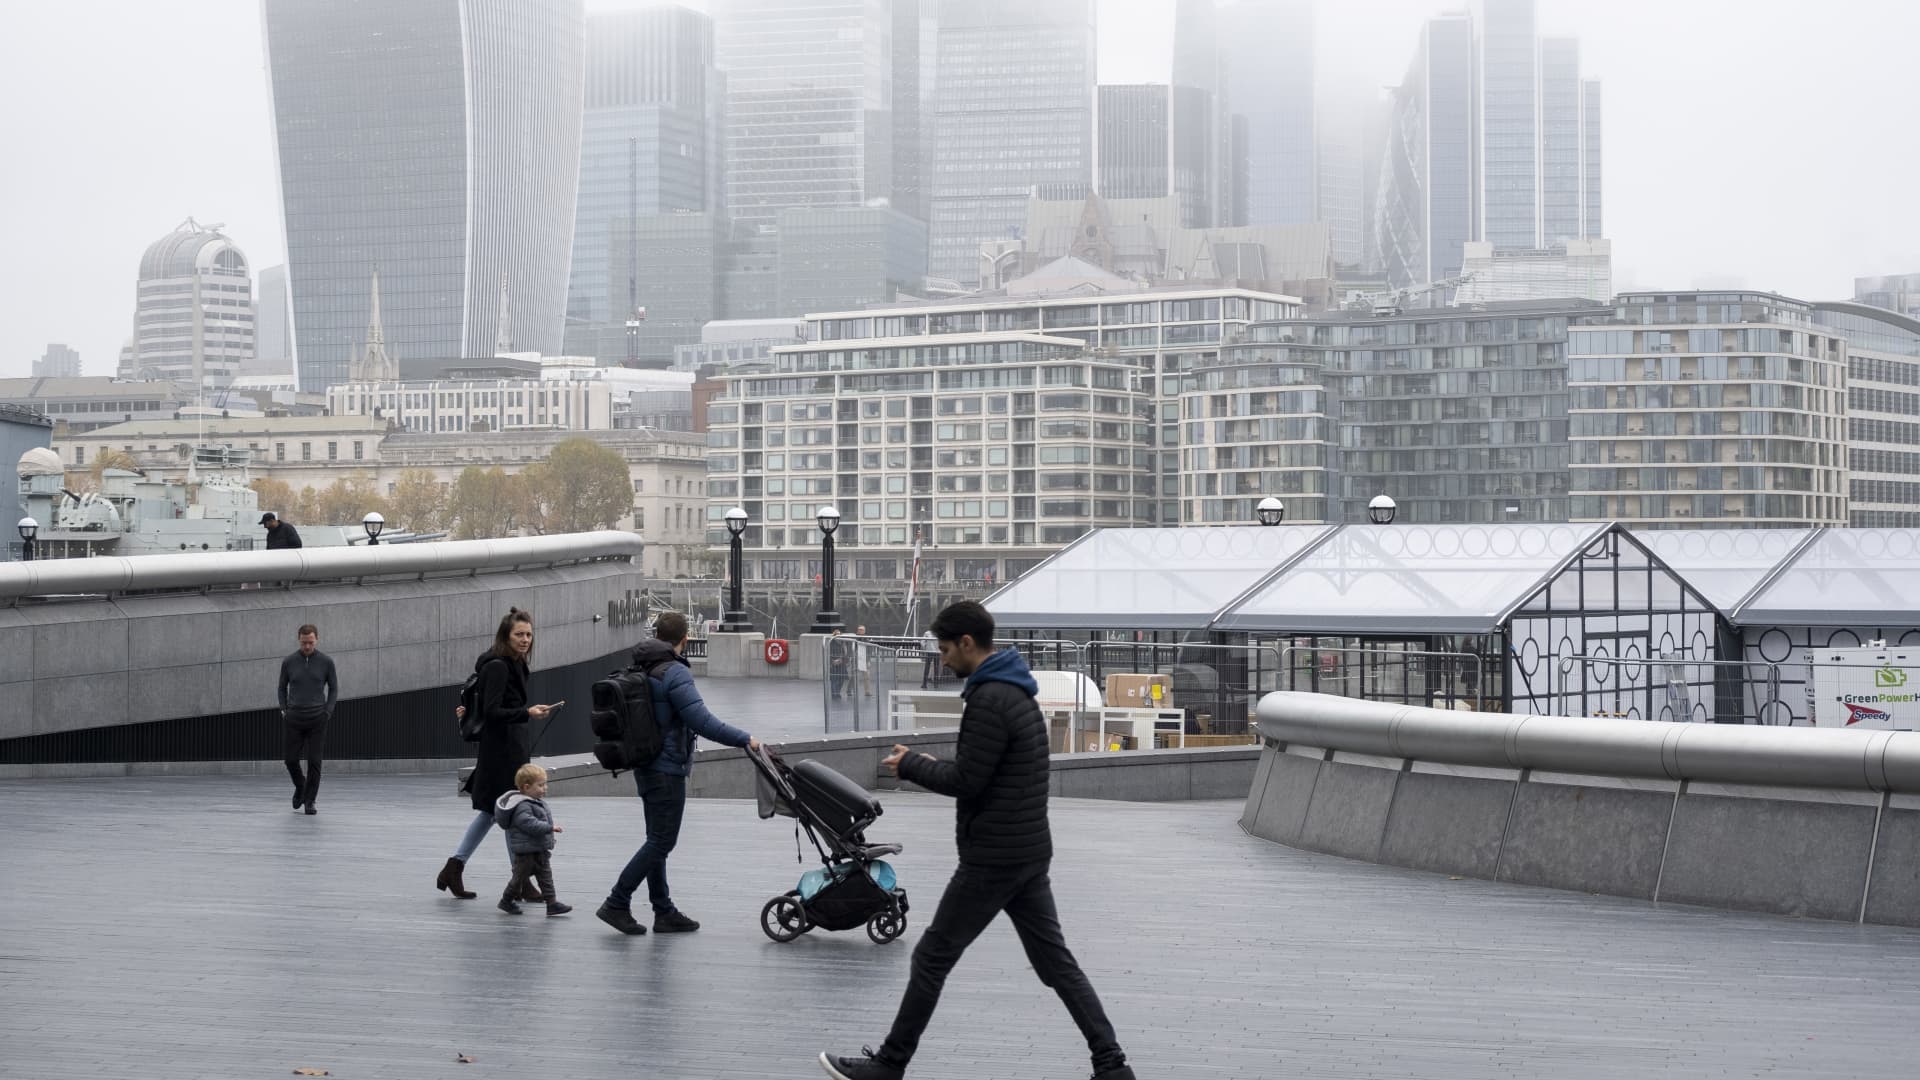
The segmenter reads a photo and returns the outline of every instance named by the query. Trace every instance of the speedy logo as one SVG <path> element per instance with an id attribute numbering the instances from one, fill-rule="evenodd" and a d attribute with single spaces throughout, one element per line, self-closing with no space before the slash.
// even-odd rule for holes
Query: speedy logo
<path id="1" fill-rule="evenodd" d="M 1846 724 L 1850 725 L 1861 722 L 1887 722 L 1891 720 L 1890 714 L 1880 710 L 1861 705 L 1849 703 L 1844 703 L 1850 714 Z"/>

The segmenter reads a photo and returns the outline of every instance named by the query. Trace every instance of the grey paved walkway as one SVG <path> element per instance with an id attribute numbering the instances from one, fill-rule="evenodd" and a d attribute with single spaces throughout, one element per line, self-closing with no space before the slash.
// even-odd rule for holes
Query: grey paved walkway
<path id="1" fill-rule="evenodd" d="M 879 1041 L 905 977 L 908 957 L 952 862 L 948 802 L 892 793 L 876 836 L 908 845 L 897 864 L 917 906 L 906 941 L 877 948 L 861 933 L 813 934 L 785 947 L 766 941 L 754 923 L 761 902 L 796 878 L 792 831 L 736 802 L 695 802 L 674 865 L 675 895 L 707 928 L 690 937 L 622 939 L 589 915 L 640 833 L 640 807 L 629 799 L 559 801 L 558 883 L 580 912 L 568 919 L 508 918 L 490 905 L 506 871 L 500 840 L 491 838 L 472 875 L 489 899 L 456 903 L 429 886 L 469 814 L 441 776 L 330 779 L 317 819 L 291 813 L 277 781 L 235 778 L 0 783 L 0 1076 L 27 1078 L 272 1078 L 309 1066 L 341 1078 L 590 1079 L 818 1077 L 812 1054 Z M 1920 1048 L 1920 936 L 1911 932 L 1674 909 L 1393 870 L 1290 851 L 1239 834 L 1236 804 L 1143 805 L 1057 802 L 1057 885 L 1069 934 L 1145 1078 L 1913 1077 Z M 1058 1002 L 1033 979 L 1003 922 L 959 965 L 912 1076 L 919 1080 L 1078 1080 L 1085 1056 Z"/>

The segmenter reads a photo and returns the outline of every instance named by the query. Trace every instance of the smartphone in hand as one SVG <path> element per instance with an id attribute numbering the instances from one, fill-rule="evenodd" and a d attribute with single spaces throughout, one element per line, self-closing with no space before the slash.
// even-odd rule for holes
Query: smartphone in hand
<path id="1" fill-rule="evenodd" d="M 556 702 L 549 706 L 549 709 L 557 711 L 566 704 L 565 698 Z"/>

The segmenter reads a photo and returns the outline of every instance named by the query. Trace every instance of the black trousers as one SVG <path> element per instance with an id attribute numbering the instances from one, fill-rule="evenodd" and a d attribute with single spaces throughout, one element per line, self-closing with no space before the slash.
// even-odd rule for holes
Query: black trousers
<path id="1" fill-rule="evenodd" d="M 985 867 L 962 864 L 951 878 L 931 922 L 914 949 L 908 987 L 879 1057 L 904 1068 L 910 1061 L 935 1010 L 948 973 L 967 948 L 1001 911 L 1006 912 L 1040 981 L 1055 990 L 1088 1043 L 1095 1073 L 1123 1067 L 1127 1061 L 1098 997 L 1064 941 L 1046 863 L 1015 867 Z"/>
<path id="2" fill-rule="evenodd" d="M 558 900 L 551 871 L 550 852 L 542 851 L 512 855 L 512 875 L 503 897 L 508 900 L 518 900 L 523 893 L 529 877 L 537 880 L 545 903 L 551 905 Z"/>
<path id="3" fill-rule="evenodd" d="M 295 706 L 285 711 L 284 760 L 297 795 L 301 796 L 301 802 L 308 804 L 315 802 L 321 778 L 327 715 L 322 708 Z M 303 757 L 307 768 L 303 775 L 301 766 Z"/>

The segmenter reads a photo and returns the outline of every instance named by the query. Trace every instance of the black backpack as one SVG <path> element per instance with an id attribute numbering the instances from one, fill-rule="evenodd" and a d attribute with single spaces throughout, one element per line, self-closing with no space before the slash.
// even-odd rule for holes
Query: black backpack
<path id="1" fill-rule="evenodd" d="M 478 667 L 468 676 L 459 693 L 458 704 L 465 709 L 464 715 L 458 718 L 458 728 L 461 739 L 468 742 L 479 742 L 484 725 L 484 717 L 480 709 L 480 695 L 481 673 L 487 665 L 501 659 L 496 656 Z"/>
<path id="2" fill-rule="evenodd" d="M 663 660 L 644 670 L 630 667 L 613 672 L 592 684 L 590 725 L 596 741 L 591 751 L 602 766 L 616 774 L 650 764 L 663 751 L 664 739 L 654 708 L 651 680 L 661 667 L 675 661 Z"/>

